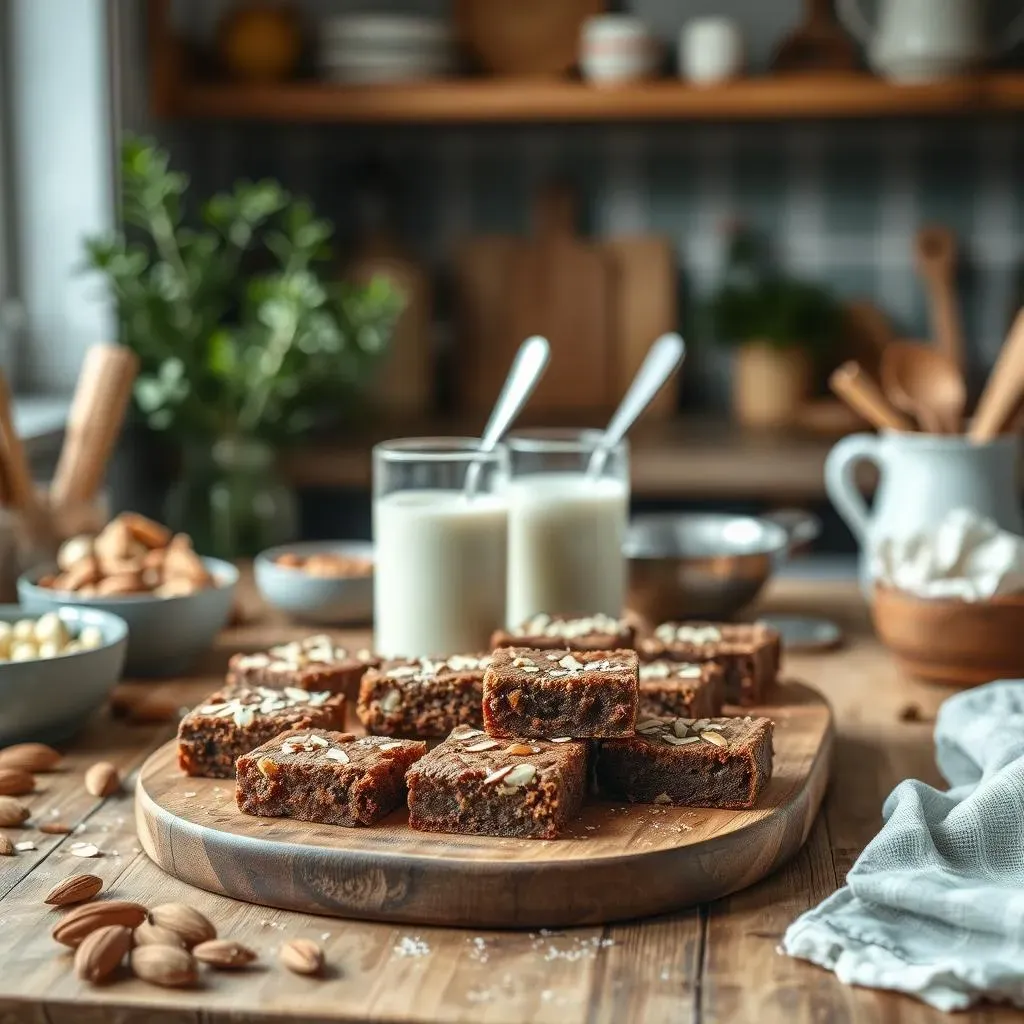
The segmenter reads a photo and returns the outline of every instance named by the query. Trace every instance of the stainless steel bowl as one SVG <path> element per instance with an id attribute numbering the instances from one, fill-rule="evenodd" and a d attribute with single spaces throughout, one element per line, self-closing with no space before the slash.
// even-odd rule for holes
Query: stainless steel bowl
<path id="1" fill-rule="evenodd" d="M 630 571 L 630 607 L 654 624 L 670 620 L 730 618 L 755 599 L 777 565 L 786 559 L 795 547 L 813 540 L 820 531 L 820 521 L 812 515 L 798 510 L 786 510 L 760 517 L 710 513 L 645 515 L 634 518 L 628 528 L 625 549 Z"/>

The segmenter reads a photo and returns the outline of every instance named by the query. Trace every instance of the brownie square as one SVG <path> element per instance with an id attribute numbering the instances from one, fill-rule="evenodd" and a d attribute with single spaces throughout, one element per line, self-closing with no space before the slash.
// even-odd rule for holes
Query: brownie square
<path id="1" fill-rule="evenodd" d="M 670 719 L 666 718 L 640 720 L 635 737 L 603 741 L 597 751 L 595 776 L 598 793 L 607 797 L 641 803 L 733 809 L 752 808 L 772 774 L 772 745 L 773 723 L 767 718 Z"/>
<path id="2" fill-rule="evenodd" d="M 495 652 L 484 677 L 483 707 L 484 727 L 492 737 L 605 737 L 630 735 L 634 729 L 638 698 L 638 658 L 634 651 L 552 651 L 522 648 L 501 648 Z"/>
<path id="3" fill-rule="evenodd" d="M 536 649 L 564 649 L 598 651 L 633 648 L 635 641 L 635 629 L 623 620 L 600 614 L 587 617 L 571 617 L 559 615 L 538 614 L 513 630 L 497 630 L 491 637 L 491 648 L 510 647 L 522 647 Z"/>
<path id="4" fill-rule="evenodd" d="M 742 624 L 680 623 L 668 622 L 657 627 L 653 636 L 642 641 L 637 648 L 644 661 L 666 659 L 685 662 L 717 662 L 724 671 L 725 699 L 727 703 L 749 706 L 761 703 L 768 689 L 775 683 L 781 660 L 781 640 L 777 631 L 763 623 Z"/>
<path id="5" fill-rule="evenodd" d="M 310 822 L 348 826 L 373 824 L 402 804 L 406 793 L 405 775 L 409 767 L 427 751 L 425 743 L 381 737 L 356 737 L 352 734 L 315 729 L 295 730 L 276 737 L 237 760 L 236 803 L 243 813 L 268 817 L 287 817 Z"/>
<path id="6" fill-rule="evenodd" d="M 281 690 L 259 687 L 240 686 L 214 693 L 182 718 L 178 731 L 178 763 L 182 771 L 191 776 L 222 778 L 234 777 L 236 759 L 287 730 L 316 728 L 341 729 L 345 724 L 346 697 L 291 688 Z"/>
<path id="7" fill-rule="evenodd" d="M 345 694 L 354 701 L 358 694 L 359 683 L 365 671 L 380 664 L 380 660 L 367 649 L 352 651 L 337 645 L 327 634 L 319 634 L 251 654 L 237 653 L 229 660 L 228 679 L 230 683 L 279 688 L 285 687 Z"/>
<path id="8" fill-rule="evenodd" d="M 446 659 L 398 659 L 385 661 L 380 668 L 368 670 L 361 681 L 357 711 L 360 720 L 369 732 L 375 734 L 437 738 L 446 736 L 458 725 L 482 726 L 482 693 L 484 673 L 492 658 L 488 654 L 453 655 Z"/>
<path id="9" fill-rule="evenodd" d="M 690 663 L 660 660 L 639 665 L 639 694 L 638 719 L 664 716 L 690 718 L 714 717 L 721 714 L 724 700 L 724 672 L 716 662 Z"/>
<path id="10" fill-rule="evenodd" d="M 410 826 L 418 830 L 474 835 L 527 838 L 555 838 L 568 821 L 579 815 L 585 793 L 587 776 L 587 742 L 571 740 L 499 739 L 487 736 L 479 730 L 463 726 L 453 731 L 450 736 L 414 765 L 408 774 Z"/>

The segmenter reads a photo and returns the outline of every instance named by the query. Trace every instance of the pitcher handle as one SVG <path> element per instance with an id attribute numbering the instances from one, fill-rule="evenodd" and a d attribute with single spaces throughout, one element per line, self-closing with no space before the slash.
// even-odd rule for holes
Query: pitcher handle
<path id="1" fill-rule="evenodd" d="M 869 45 L 874 34 L 874 28 L 870 23 L 860 7 L 858 0 L 838 0 L 837 13 L 845 28 L 850 31 L 864 46 Z"/>
<path id="2" fill-rule="evenodd" d="M 875 434 L 861 433 L 851 435 L 839 441 L 830 451 L 825 462 L 824 473 L 825 489 L 831 501 L 863 547 L 867 544 L 870 516 L 869 509 L 856 485 L 855 472 L 857 464 L 863 461 L 871 462 L 882 469 L 880 439 Z"/>

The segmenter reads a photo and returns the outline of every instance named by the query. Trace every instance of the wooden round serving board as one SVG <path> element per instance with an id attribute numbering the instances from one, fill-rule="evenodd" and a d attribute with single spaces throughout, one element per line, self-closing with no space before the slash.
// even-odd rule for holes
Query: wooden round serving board
<path id="1" fill-rule="evenodd" d="M 410 829 L 403 809 L 371 828 L 346 828 L 242 815 L 235 806 L 233 781 L 186 778 L 177 769 L 173 742 L 156 751 L 142 767 L 136 791 L 137 831 L 146 853 L 165 871 L 192 885 L 248 902 L 314 914 L 433 925 L 501 928 L 581 925 L 663 913 L 725 895 L 759 881 L 793 855 L 808 835 L 827 783 L 832 739 L 831 711 L 822 696 L 806 685 L 790 683 L 778 686 L 776 703 L 750 712 L 768 715 L 776 721 L 774 775 L 755 810 L 732 811 L 591 802 L 570 830 L 558 840 L 523 840 L 422 833 Z"/>

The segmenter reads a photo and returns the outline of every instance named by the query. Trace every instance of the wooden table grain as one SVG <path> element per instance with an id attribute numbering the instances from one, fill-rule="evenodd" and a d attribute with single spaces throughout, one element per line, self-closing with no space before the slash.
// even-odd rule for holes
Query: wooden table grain
<path id="1" fill-rule="evenodd" d="M 766 602 L 774 611 L 827 613 L 843 625 L 849 642 L 839 652 L 789 657 L 786 673 L 807 679 L 827 695 L 836 712 L 837 740 L 833 779 L 824 807 L 804 848 L 790 863 L 758 885 L 709 905 L 660 918 L 559 932 L 494 932 L 412 927 L 313 917 L 243 904 L 191 888 L 160 872 L 141 851 L 133 827 L 131 782 L 144 757 L 172 734 L 171 725 L 133 725 L 99 715 L 69 750 L 62 772 L 40 777 L 29 828 L 7 831 L 16 841 L 31 840 L 37 848 L 0 861 L 0 1024 L 99 1024 L 217 1024 L 221 1022 L 354 1021 L 592 1024 L 714 1024 L 878 1021 L 919 1024 L 947 1019 L 908 997 L 842 986 L 832 974 L 777 953 L 780 937 L 791 919 L 835 890 L 864 844 L 879 830 L 882 799 L 899 780 L 913 776 L 936 784 L 930 721 L 947 691 L 902 680 L 869 631 L 866 615 L 854 585 L 787 581 L 775 584 Z M 165 991 L 127 977 L 93 988 L 74 978 L 70 956 L 49 937 L 59 913 L 41 903 L 44 895 L 61 877 L 86 869 L 104 877 L 109 894 L 149 904 L 180 899 L 204 911 L 225 935 L 256 948 L 261 962 L 245 975 L 204 973 L 199 988 Z M 138 686 L 188 705 L 212 690 L 231 650 L 256 648 L 297 634 L 295 628 L 249 608 L 246 625 L 227 632 L 193 679 Z M 285 938 L 308 936 L 324 946 L 329 967 L 322 980 L 294 976 L 276 966 L 276 952 Z M 100 758 L 114 761 L 127 777 L 124 793 L 102 800 L 89 797 L 82 786 L 83 769 Z M 957 1021 L 992 1024 L 1020 1018 L 1010 1010 L 991 1007 L 958 1016 Z M 30 825 L 59 820 L 78 827 L 70 836 L 50 836 Z M 72 842 L 93 841 L 104 855 L 83 861 L 70 853 Z M 914 705 L 919 721 L 900 713 Z"/>

